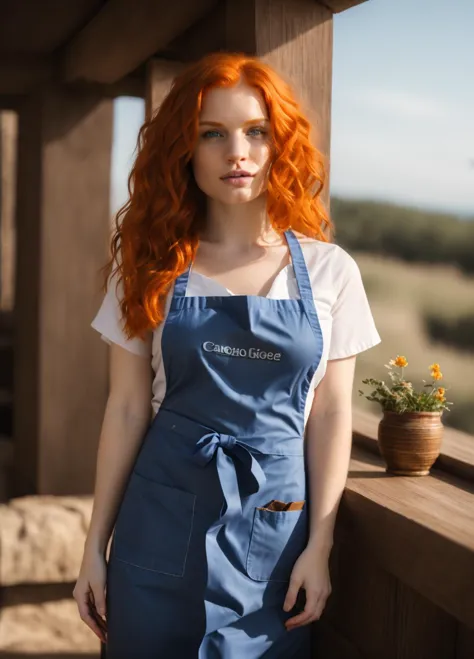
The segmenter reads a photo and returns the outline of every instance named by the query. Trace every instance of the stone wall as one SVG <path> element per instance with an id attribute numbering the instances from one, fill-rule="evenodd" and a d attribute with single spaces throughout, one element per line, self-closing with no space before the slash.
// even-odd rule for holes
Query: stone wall
<path id="1" fill-rule="evenodd" d="M 33 659 L 71 659 L 78 658 L 97 659 L 100 654 L 100 643 L 94 634 L 81 620 L 72 593 L 80 567 L 83 548 L 92 509 L 92 497 L 29 496 L 15 499 L 0 505 L 0 658 L 20 659 L 23 655 Z"/>

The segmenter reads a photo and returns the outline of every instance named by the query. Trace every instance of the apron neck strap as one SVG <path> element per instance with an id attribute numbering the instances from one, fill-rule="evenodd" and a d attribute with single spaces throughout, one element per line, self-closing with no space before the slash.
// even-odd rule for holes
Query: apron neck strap
<path id="1" fill-rule="evenodd" d="M 176 278 L 175 283 L 173 296 L 174 298 L 179 297 L 185 297 L 189 277 L 191 268 L 190 265 L 183 273 Z"/>
<path id="2" fill-rule="evenodd" d="M 294 271 L 301 299 L 313 302 L 313 296 L 312 289 L 308 272 L 301 245 L 292 230 L 287 230 L 285 234 L 288 244 L 291 256 Z"/>
<path id="3" fill-rule="evenodd" d="M 287 238 L 289 247 L 293 262 L 293 266 L 302 304 L 309 323 L 319 341 L 322 341 L 322 332 L 319 321 L 318 315 L 315 304 L 309 275 L 301 246 L 299 241 L 290 229 L 285 234 Z"/>

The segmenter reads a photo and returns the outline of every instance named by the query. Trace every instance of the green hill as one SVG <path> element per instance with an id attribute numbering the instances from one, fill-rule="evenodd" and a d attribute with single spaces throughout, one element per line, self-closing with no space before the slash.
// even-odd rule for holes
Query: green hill
<path id="1" fill-rule="evenodd" d="M 474 219 L 462 219 L 454 215 L 436 213 L 379 202 L 350 200 L 331 197 L 331 215 L 336 228 L 335 241 L 349 250 L 394 257 L 407 262 L 418 262 L 436 264 L 453 264 L 466 273 L 474 273 Z"/>
<path id="2" fill-rule="evenodd" d="M 474 351 L 454 346 L 452 341 L 440 340 L 431 330 L 429 321 L 435 318 L 447 327 L 458 318 L 474 317 L 474 278 L 451 265 L 407 264 L 400 260 L 378 255 L 371 255 L 347 248 L 359 265 L 382 343 L 359 356 L 357 363 L 353 403 L 377 414 L 381 407 L 358 395 L 356 390 L 361 389 L 368 393 L 367 387 L 361 384 L 362 379 L 373 377 L 389 380 L 384 364 L 399 354 L 405 356 L 409 363 L 405 375 L 417 388 L 423 385 L 422 379 L 429 380 L 430 376 L 428 366 L 434 362 L 440 363 L 444 378 L 439 384 L 448 388 L 447 399 L 455 404 L 443 416 L 444 423 L 474 435 Z"/>

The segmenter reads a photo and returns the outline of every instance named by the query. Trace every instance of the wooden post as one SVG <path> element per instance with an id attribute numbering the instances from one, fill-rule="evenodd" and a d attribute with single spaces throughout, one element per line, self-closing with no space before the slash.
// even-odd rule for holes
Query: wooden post
<path id="1" fill-rule="evenodd" d="M 113 109 L 111 99 L 104 100 L 95 93 L 50 87 L 26 98 L 20 106 L 17 205 L 17 238 L 18 248 L 16 301 L 14 440 L 15 452 L 13 496 L 28 494 L 90 494 L 93 490 L 97 446 L 108 388 L 107 347 L 89 327 L 102 299 L 98 269 L 105 262 L 110 225 L 109 216 L 110 175 Z"/>
<path id="2" fill-rule="evenodd" d="M 17 136 L 17 114 L 12 111 L 0 111 L 0 246 L 0 311 L 5 312 L 11 312 L 14 304 L 15 241 L 15 230 L 14 217 L 15 195 L 16 158 Z"/>
<path id="3" fill-rule="evenodd" d="M 10 479 L 13 456 L 12 426 L 13 422 L 13 367 L 14 303 L 15 293 L 14 286 L 15 264 L 15 235 L 16 231 L 14 218 L 17 138 L 17 114 L 13 111 L 0 111 L 0 501 L 8 501 L 10 490 Z"/>
<path id="4" fill-rule="evenodd" d="M 258 56 L 272 66 L 291 84 L 313 123 L 315 130 L 314 141 L 326 156 L 330 153 L 330 122 L 332 75 L 333 24 L 332 13 L 328 8 L 312 0 L 254 0 L 245 4 L 245 11 L 237 4 L 230 0 L 226 0 L 225 45 L 227 50 L 242 50 Z"/>
<path id="5" fill-rule="evenodd" d="M 180 73 L 185 65 L 180 62 L 152 58 L 147 62 L 146 85 L 145 110 L 146 118 L 150 118 L 160 105 L 165 95 L 169 92 L 173 78 Z"/>

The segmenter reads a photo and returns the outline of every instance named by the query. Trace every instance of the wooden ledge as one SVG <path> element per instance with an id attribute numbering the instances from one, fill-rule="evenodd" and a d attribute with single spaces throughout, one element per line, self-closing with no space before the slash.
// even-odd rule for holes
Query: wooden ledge
<path id="1" fill-rule="evenodd" d="M 433 467 L 474 483 L 474 436 L 445 426 L 441 454 Z M 355 407 L 353 411 L 353 440 L 355 445 L 363 447 L 376 455 L 380 455 L 377 437 L 378 425 L 381 417 Z"/>
<path id="2" fill-rule="evenodd" d="M 359 435 L 354 444 L 349 474 L 338 517 L 338 528 L 349 541 L 359 544 L 387 571 L 468 626 L 474 629 L 474 483 L 440 469 L 434 469 L 429 477 L 400 477 L 386 474 L 383 459 L 373 451 L 373 437 L 364 437 L 358 424 Z M 461 455 L 462 461 L 470 459 L 470 451 Z"/>

